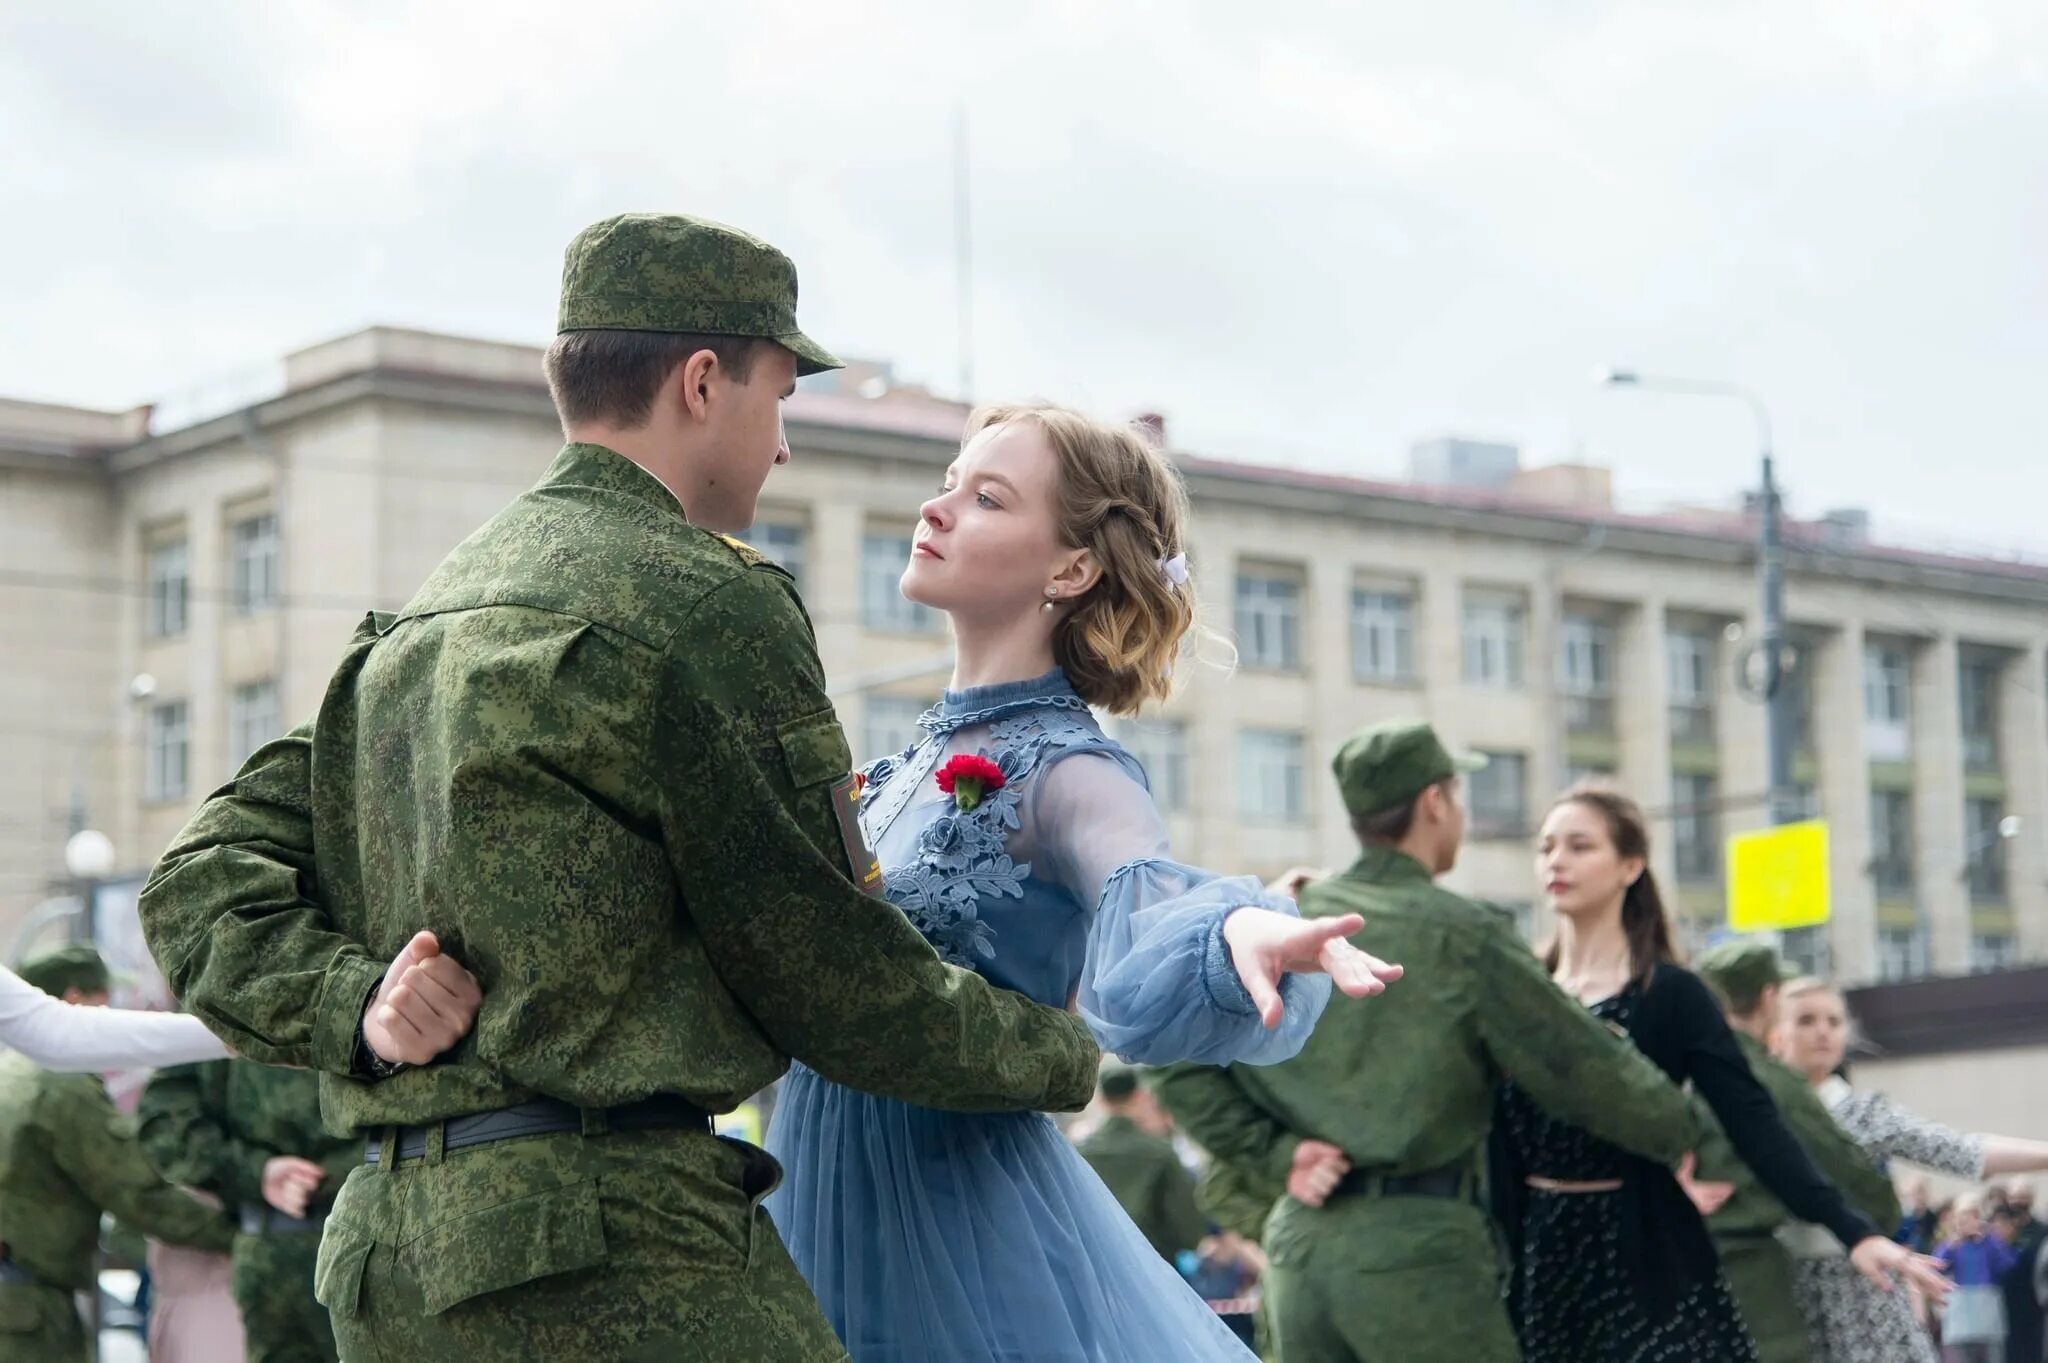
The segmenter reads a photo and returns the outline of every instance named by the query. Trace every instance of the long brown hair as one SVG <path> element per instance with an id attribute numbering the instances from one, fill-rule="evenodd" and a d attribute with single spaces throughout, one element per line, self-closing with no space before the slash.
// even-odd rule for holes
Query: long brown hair
<path id="1" fill-rule="evenodd" d="M 1167 459 L 1132 428 L 1106 424 L 1054 405 L 982 407 L 968 418 L 967 439 L 990 427 L 1029 421 L 1041 430 L 1059 465 L 1056 516 L 1060 537 L 1069 548 L 1087 549 L 1102 572 L 1098 581 L 1060 616 L 1052 640 L 1055 658 L 1082 699 L 1119 716 L 1135 713 L 1146 701 L 1163 700 L 1171 693 L 1174 667 L 1197 614 L 1193 582 L 1169 580 L 1163 562 L 1185 552 L 1186 494 L 1179 475 Z"/>
<path id="2" fill-rule="evenodd" d="M 1657 964 L 1683 965 L 1662 897 L 1648 864 L 1650 855 L 1647 821 L 1638 803 L 1618 791 L 1598 785 L 1579 784 L 1554 801 L 1551 811 L 1575 803 L 1601 816 L 1617 854 L 1624 859 L 1641 859 L 1645 868 L 1624 893 L 1621 921 L 1630 948 L 1632 980 L 1647 989 Z M 1559 940 L 1554 936 L 1542 955 L 1546 969 L 1555 973 L 1562 952 Z"/>

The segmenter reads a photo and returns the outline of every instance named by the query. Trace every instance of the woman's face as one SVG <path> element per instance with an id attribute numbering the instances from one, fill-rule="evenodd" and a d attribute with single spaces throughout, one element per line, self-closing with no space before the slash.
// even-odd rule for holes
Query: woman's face
<path id="1" fill-rule="evenodd" d="M 1618 905 L 1630 884 L 1643 873 L 1642 859 L 1621 857 L 1603 815 L 1593 807 L 1573 800 L 1557 806 L 1547 815 L 1539 835 L 1535 865 L 1536 879 L 1552 909 L 1561 916 L 1577 919 Z"/>
<path id="2" fill-rule="evenodd" d="M 1842 998 L 1832 990 L 1823 989 L 1799 994 L 1782 1003 L 1780 1024 L 1776 1032 L 1776 1046 L 1782 1060 L 1811 1079 L 1827 1076 L 1841 1065 L 1846 1050 L 1847 1018 Z"/>
<path id="3" fill-rule="evenodd" d="M 923 505 L 901 588 L 906 599 L 949 613 L 1003 619 L 1042 609 L 1049 585 L 1059 584 L 1063 599 L 1086 584 L 1059 580 L 1085 553 L 1061 544 L 1056 521 L 1057 459 L 1036 422 L 1016 421 L 977 432 L 948 469 L 939 493 Z"/>

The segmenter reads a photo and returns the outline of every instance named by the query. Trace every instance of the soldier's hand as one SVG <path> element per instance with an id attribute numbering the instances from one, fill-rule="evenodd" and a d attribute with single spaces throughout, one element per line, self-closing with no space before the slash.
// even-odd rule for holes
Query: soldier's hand
<path id="1" fill-rule="evenodd" d="M 1887 1293 L 1894 1291 L 1893 1274 L 1900 1275 L 1927 1297 L 1929 1303 L 1938 1304 L 1945 1302 L 1954 1285 L 1945 1275 L 1938 1260 L 1918 1254 L 1881 1235 L 1873 1235 L 1859 1242 L 1850 1252 L 1851 1262 L 1857 1270 Z"/>
<path id="2" fill-rule="evenodd" d="M 1320 1207 L 1351 1167 L 1348 1158 L 1340 1148 L 1332 1144 L 1314 1139 L 1303 1139 L 1293 1154 L 1286 1191 L 1298 1201 L 1310 1207 Z"/>
<path id="3" fill-rule="evenodd" d="M 1232 910 L 1224 922 L 1224 937 L 1231 950 L 1233 963 L 1265 1026 L 1276 1027 L 1284 1015 L 1278 989 L 1282 974 L 1326 972 L 1342 992 L 1358 998 L 1383 992 L 1387 983 L 1401 979 L 1402 967 L 1385 963 L 1351 946 L 1345 938 L 1363 928 L 1363 919 L 1358 915 L 1306 920 L 1251 906 Z"/>
<path id="4" fill-rule="evenodd" d="M 1735 1191 L 1734 1183 L 1697 1179 L 1696 1174 L 1696 1155 L 1689 1151 L 1682 1159 L 1674 1175 L 1682 1189 L 1703 1216 L 1711 1216 L 1723 1207 Z"/>
<path id="5" fill-rule="evenodd" d="M 1327 877 L 1328 871 L 1296 865 L 1266 887 L 1269 892 L 1295 898 L 1307 885 Z"/>
<path id="6" fill-rule="evenodd" d="M 363 1025 L 364 1040 L 378 1057 L 388 1063 L 427 1064 L 455 1044 L 472 1029 L 482 994 L 476 978 L 451 957 L 442 954 L 438 940 L 430 931 L 416 934 L 394 960 L 366 1010 Z"/>
<path id="7" fill-rule="evenodd" d="M 261 1179 L 262 1195 L 267 1203 L 277 1210 L 293 1217 L 304 1217 L 311 1196 L 324 1181 L 325 1172 L 319 1164 L 294 1156 L 275 1156 L 265 1162 Z"/>

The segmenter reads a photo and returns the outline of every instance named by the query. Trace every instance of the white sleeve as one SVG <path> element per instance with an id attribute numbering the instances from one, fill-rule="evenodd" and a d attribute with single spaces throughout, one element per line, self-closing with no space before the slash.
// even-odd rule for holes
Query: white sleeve
<path id="1" fill-rule="evenodd" d="M 72 1005 L 52 997 L 0 966 L 0 1043 L 17 1051 L 42 1068 L 66 1072 L 96 1072 L 115 1069 L 150 1068 L 226 1058 L 230 1051 L 197 1018 L 185 1015 Z"/>

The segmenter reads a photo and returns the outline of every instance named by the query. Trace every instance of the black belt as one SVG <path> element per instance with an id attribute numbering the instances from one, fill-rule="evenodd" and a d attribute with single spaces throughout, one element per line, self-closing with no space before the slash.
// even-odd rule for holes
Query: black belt
<path id="1" fill-rule="evenodd" d="M 496 1110 L 451 1118 L 433 1125 L 397 1126 L 396 1157 L 400 1161 L 425 1157 L 431 1132 L 438 1126 L 442 1132 L 442 1149 L 446 1152 L 530 1136 L 568 1132 L 678 1128 L 709 1132 L 712 1128 L 711 1114 L 678 1095 L 659 1094 L 633 1103 L 606 1109 L 585 1109 L 551 1099 L 540 1098 Z M 382 1149 L 382 1136 L 372 1136 L 365 1143 L 365 1163 L 378 1163 Z"/>
<path id="2" fill-rule="evenodd" d="M 1361 1169 L 1352 1169 L 1341 1178 L 1331 1195 L 1361 1195 L 1371 1197 L 1420 1197 L 1450 1200 L 1477 1200 L 1477 1179 L 1475 1173 L 1468 1168 L 1438 1169 L 1411 1175 L 1387 1175 Z"/>
<path id="3" fill-rule="evenodd" d="M 243 1233 L 253 1235 L 272 1233 L 303 1233 L 320 1231 L 326 1218 L 324 1211 L 305 1217 L 296 1217 L 265 1204 L 245 1203 L 239 1207 L 239 1227 Z"/>

